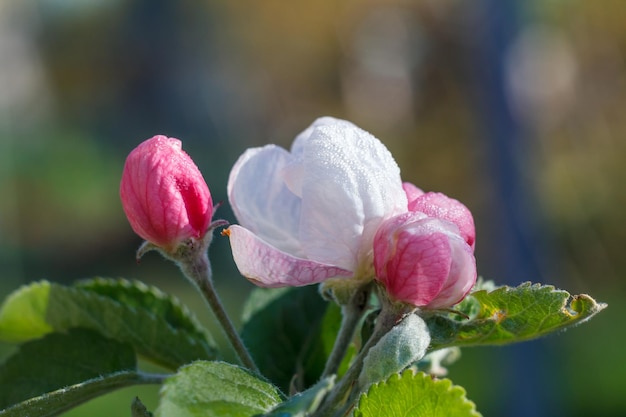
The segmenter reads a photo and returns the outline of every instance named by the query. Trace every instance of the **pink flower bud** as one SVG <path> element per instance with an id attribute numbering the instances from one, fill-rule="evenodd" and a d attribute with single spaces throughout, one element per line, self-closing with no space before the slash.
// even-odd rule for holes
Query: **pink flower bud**
<path id="1" fill-rule="evenodd" d="M 477 275 L 473 251 L 460 234 L 456 225 L 448 221 L 428 216 L 420 212 L 409 212 L 388 219 L 379 228 L 374 239 L 374 265 L 377 279 L 384 284 L 390 296 L 394 299 L 420 307 L 433 309 L 450 307 L 463 299 L 474 285 Z"/>
<path id="2" fill-rule="evenodd" d="M 182 144 L 180 140 L 159 135 L 140 143 L 127 157 L 120 185 L 120 196 L 124 210 L 133 230 L 145 240 L 169 252 L 173 252 L 180 243 L 190 238 L 202 239 L 209 228 L 213 212 L 213 205 L 209 189 L 199 170 L 187 153 L 182 150 Z"/>
<path id="3" fill-rule="evenodd" d="M 475 228 L 472 214 L 468 208 L 460 202 L 441 193 L 430 192 L 419 195 L 416 191 L 411 191 L 410 185 L 416 190 L 422 191 L 408 182 L 403 184 L 409 200 L 408 207 L 409 211 L 419 211 L 429 216 L 449 221 L 457 225 L 460 231 L 461 235 L 472 249 L 475 247 Z"/>

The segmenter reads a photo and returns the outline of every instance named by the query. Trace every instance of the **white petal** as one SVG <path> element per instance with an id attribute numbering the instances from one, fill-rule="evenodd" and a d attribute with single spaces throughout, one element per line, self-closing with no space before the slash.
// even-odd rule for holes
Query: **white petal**
<path id="1" fill-rule="evenodd" d="M 331 122 L 325 119 L 312 130 L 308 140 L 301 139 L 303 165 L 305 174 L 302 185 L 302 195 L 300 241 L 307 258 L 353 271 L 364 261 L 370 262 L 374 235 L 381 222 L 392 216 L 406 211 L 407 201 L 400 177 L 400 170 L 390 153 L 378 139 L 348 122 L 340 121 Z"/>
<path id="2" fill-rule="evenodd" d="M 228 197 L 233 210 L 240 224 L 260 236 L 272 245 L 286 252 L 297 256 L 302 254 L 298 237 L 301 199 L 288 189 L 284 181 L 282 172 L 287 166 L 291 156 L 286 150 L 274 145 L 268 145 L 263 147 L 249 149 L 237 160 L 230 173 L 228 184 Z"/>
<path id="3" fill-rule="evenodd" d="M 264 287 L 303 286 L 318 283 L 331 278 L 343 276 L 347 277 L 352 275 L 351 272 L 337 267 L 295 257 L 279 250 L 265 242 L 248 230 L 234 224 L 228 230 L 233 256 L 240 273 L 256 285 Z"/>
<path id="4" fill-rule="evenodd" d="M 317 119 L 308 127 L 303 131 L 297 135 L 291 147 L 290 151 L 293 156 L 300 159 L 306 143 L 309 139 L 316 128 L 327 125 L 343 125 L 347 128 L 357 128 L 354 124 L 348 121 L 327 116 L 325 116 Z"/>
<path id="5" fill-rule="evenodd" d="M 348 128 L 356 128 L 355 125 L 347 121 L 326 116 L 317 119 L 306 129 L 297 135 L 291 147 L 291 162 L 287 165 L 283 171 L 283 177 L 289 189 L 298 196 L 302 198 L 302 185 L 304 177 L 306 173 L 304 169 L 303 158 L 303 154 L 306 142 L 310 139 L 312 132 L 318 127 L 328 125 L 344 125 Z"/>

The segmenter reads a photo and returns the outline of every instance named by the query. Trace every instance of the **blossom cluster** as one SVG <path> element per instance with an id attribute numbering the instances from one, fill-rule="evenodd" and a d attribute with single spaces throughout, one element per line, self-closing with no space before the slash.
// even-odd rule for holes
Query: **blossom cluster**
<path id="1" fill-rule="evenodd" d="M 402 181 L 399 167 L 386 147 L 374 136 L 347 121 L 326 117 L 319 119 L 297 136 L 289 151 L 275 145 L 270 145 L 249 149 L 240 156 L 231 170 L 227 186 L 228 198 L 239 224 L 230 226 L 224 233 L 229 236 L 234 260 L 241 274 L 257 285 L 264 287 L 300 286 L 339 280 L 362 282 L 376 280 L 383 285 L 391 299 L 424 308 L 448 308 L 463 299 L 476 281 L 474 222 L 470 211 L 461 203 L 440 193 L 424 192 L 412 184 Z M 123 205 L 133 229 L 147 241 L 170 250 L 188 239 L 201 239 L 208 230 L 213 210 L 210 193 L 198 169 L 182 149 L 178 140 L 157 136 L 140 145 L 128 156 L 120 189 Z"/>

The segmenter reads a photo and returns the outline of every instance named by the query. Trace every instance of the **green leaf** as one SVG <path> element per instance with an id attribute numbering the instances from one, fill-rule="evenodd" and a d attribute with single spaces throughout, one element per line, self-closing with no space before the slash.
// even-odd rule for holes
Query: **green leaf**
<path id="1" fill-rule="evenodd" d="M 421 372 L 415 374 L 410 369 L 400 374 L 394 374 L 386 381 L 372 386 L 367 393 L 361 395 L 358 406 L 354 413 L 354 417 L 480 417 L 480 413 L 476 411 L 475 404 L 466 398 L 465 390 L 459 386 L 453 386 L 450 380 L 446 379 L 437 380 L 428 375 Z"/>
<path id="2" fill-rule="evenodd" d="M 471 296 L 467 296 L 459 303 L 452 308 L 452 311 L 460 313 L 461 314 L 455 314 L 450 317 L 458 321 L 462 321 L 466 320 L 466 317 L 475 318 L 479 312 L 481 306 L 477 299 Z M 485 280 L 481 277 L 479 277 L 471 292 L 477 292 L 482 290 L 490 292 L 498 288 L 493 281 L 489 281 Z"/>
<path id="3" fill-rule="evenodd" d="M 75 327 L 81 327 L 94 330 L 106 337 L 131 344 L 137 353 L 158 364 L 173 369 L 198 359 L 215 359 L 216 351 L 206 333 L 176 299 L 145 285 L 126 281 L 98 280 L 80 284 L 75 288 L 44 282 L 32 284 L 17 291 L 7 298 L 0 311 L 0 340 L 22 341 L 42 336 L 52 331 L 62 332 Z M 19 319 L 22 311 L 27 311 L 30 317 L 27 321 Z"/>
<path id="4" fill-rule="evenodd" d="M 240 367 L 222 362 L 213 362 L 199 361 L 181 368 L 177 374 L 166 381 L 161 392 L 162 397 L 156 415 L 163 417 L 173 416 L 180 417 L 250 417 L 256 414 L 263 414 L 282 401 L 278 389 L 269 383 L 262 380 Z"/>
<path id="5" fill-rule="evenodd" d="M 109 298 L 127 306 L 145 310 L 156 316 L 164 319 L 172 327 L 187 332 L 199 340 L 207 340 L 213 343 L 211 336 L 184 304 L 174 297 L 163 292 L 159 289 L 139 281 L 130 281 L 122 279 L 95 278 L 76 282 L 75 287 L 88 290 Z"/>
<path id="6" fill-rule="evenodd" d="M 605 303 L 598 303 L 588 295 L 579 295 L 571 296 L 568 292 L 556 289 L 552 286 L 543 286 L 538 284 L 524 283 L 517 287 L 500 287 L 490 292 L 482 290 L 471 293 L 470 297 L 479 304 L 480 309 L 470 320 L 462 319 L 447 314 L 435 313 L 424 316 L 431 333 L 431 348 L 436 349 L 453 346 L 498 345 L 529 340 L 579 324 L 589 319 L 606 307 Z"/>
<path id="7" fill-rule="evenodd" d="M 258 287 L 254 289 L 250 294 L 243 307 L 242 312 L 241 321 L 244 325 L 258 313 L 265 309 L 270 304 L 286 294 L 293 289 L 289 287 L 285 287 L 272 289 Z"/>
<path id="8" fill-rule="evenodd" d="M 327 356 L 321 336 L 321 326 L 328 303 L 322 299 L 314 285 L 304 287 L 275 290 L 269 289 L 258 289 L 253 292 L 252 299 L 255 307 L 245 307 L 249 318 L 242 330 L 242 337 L 261 372 L 285 392 L 290 391 L 291 382 L 295 383 L 295 389 L 299 391 L 315 383 L 323 370 Z"/>
<path id="9" fill-rule="evenodd" d="M 0 413 L 1 416 L 36 415 L 51 415 L 68 409 L 92 397 L 123 386 L 138 383 L 140 379 L 136 371 L 136 357 L 132 348 L 128 345 L 103 337 L 97 333 L 86 329 L 72 329 L 66 334 L 52 333 L 40 339 L 24 343 L 15 354 L 8 358 L 0 367 L 0 409 L 9 408 Z"/>
<path id="10" fill-rule="evenodd" d="M 55 330 L 46 322 L 45 317 L 48 305 L 50 286 L 49 282 L 44 281 L 22 287 L 8 296 L 0 309 L 0 339 L 9 342 L 19 342 L 34 339 L 42 336 Z"/>
<path id="11" fill-rule="evenodd" d="M 408 315 L 381 338 L 368 352 L 363 362 L 363 368 L 359 377 L 359 386 L 363 388 L 387 378 L 393 374 L 400 372 L 412 364 L 423 358 L 430 343 L 429 331 L 423 319 L 416 315 Z"/>
<path id="12" fill-rule="evenodd" d="M 41 417 L 56 416 L 69 410 L 77 406 L 86 401 L 117 389 L 133 385 L 147 383 L 141 375 L 134 371 L 122 371 L 116 373 L 98 377 L 67 387 L 36 397 L 32 398 L 0 411 L 0 417 L 30 417 L 34 416 Z"/>
<path id="13" fill-rule="evenodd" d="M 280 404 L 262 417 L 305 417 L 311 415 L 318 409 L 322 401 L 328 392 L 333 388 L 335 380 L 335 375 L 322 379 L 315 385 L 303 392 L 296 394 L 287 401 Z"/>

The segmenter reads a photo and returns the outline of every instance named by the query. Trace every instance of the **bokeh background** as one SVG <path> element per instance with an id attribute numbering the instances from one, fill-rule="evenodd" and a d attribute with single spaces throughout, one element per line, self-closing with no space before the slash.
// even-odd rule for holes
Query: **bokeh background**
<path id="1" fill-rule="evenodd" d="M 477 259 L 480 274 L 501 284 L 516 285 L 527 280 L 550 283 L 574 293 L 589 293 L 610 307 L 591 322 L 562 334 L 510 347 L 464 349 L 462 360 L 450 367 L 450 379 L 463 386 L 485 416 L 626 416 L 624 307 L 626 266 L 624 218 L 626 170 L 626 2 L 571 0 L 412 0 L 222 1 L 114 0 L 0 0 L 0 296 L 4 296 L 24 283 L 44 279 L 65 282 L 98 275 L 139 279 L 179 295 L 209 326 L 212 321 L 198 297 L 173 266 L 151 253 L 137 266 L 133 254 L 140 241 L 125 221 L 117 193 L 125 155 L 141 141 L 157 133 L 180 138 L 203 172 L 216 201 L 226 202 L 217 215 L 234 222 L 224 191 L 230 167 L 245 148 L 274 142 L 288 147 L 294 136 L 322 114 L 348 119 L 379 137 L 392 150 L 406 179 L 426 190 L 439 190 L 462 201 L 474 212 L 477 230 Z M 252 286 L 236 273 L 225 238 L 217 237 L 211 251 L 218 287 L 235 318 Z M 67 416 L 129 415 L 130 400 L 138 393 L 150 409 L 157 407 L 156 387 L 132 387 L 90 402 Z M 0 352 L 5 356 L 15 348 L 0 344 Z"/>

